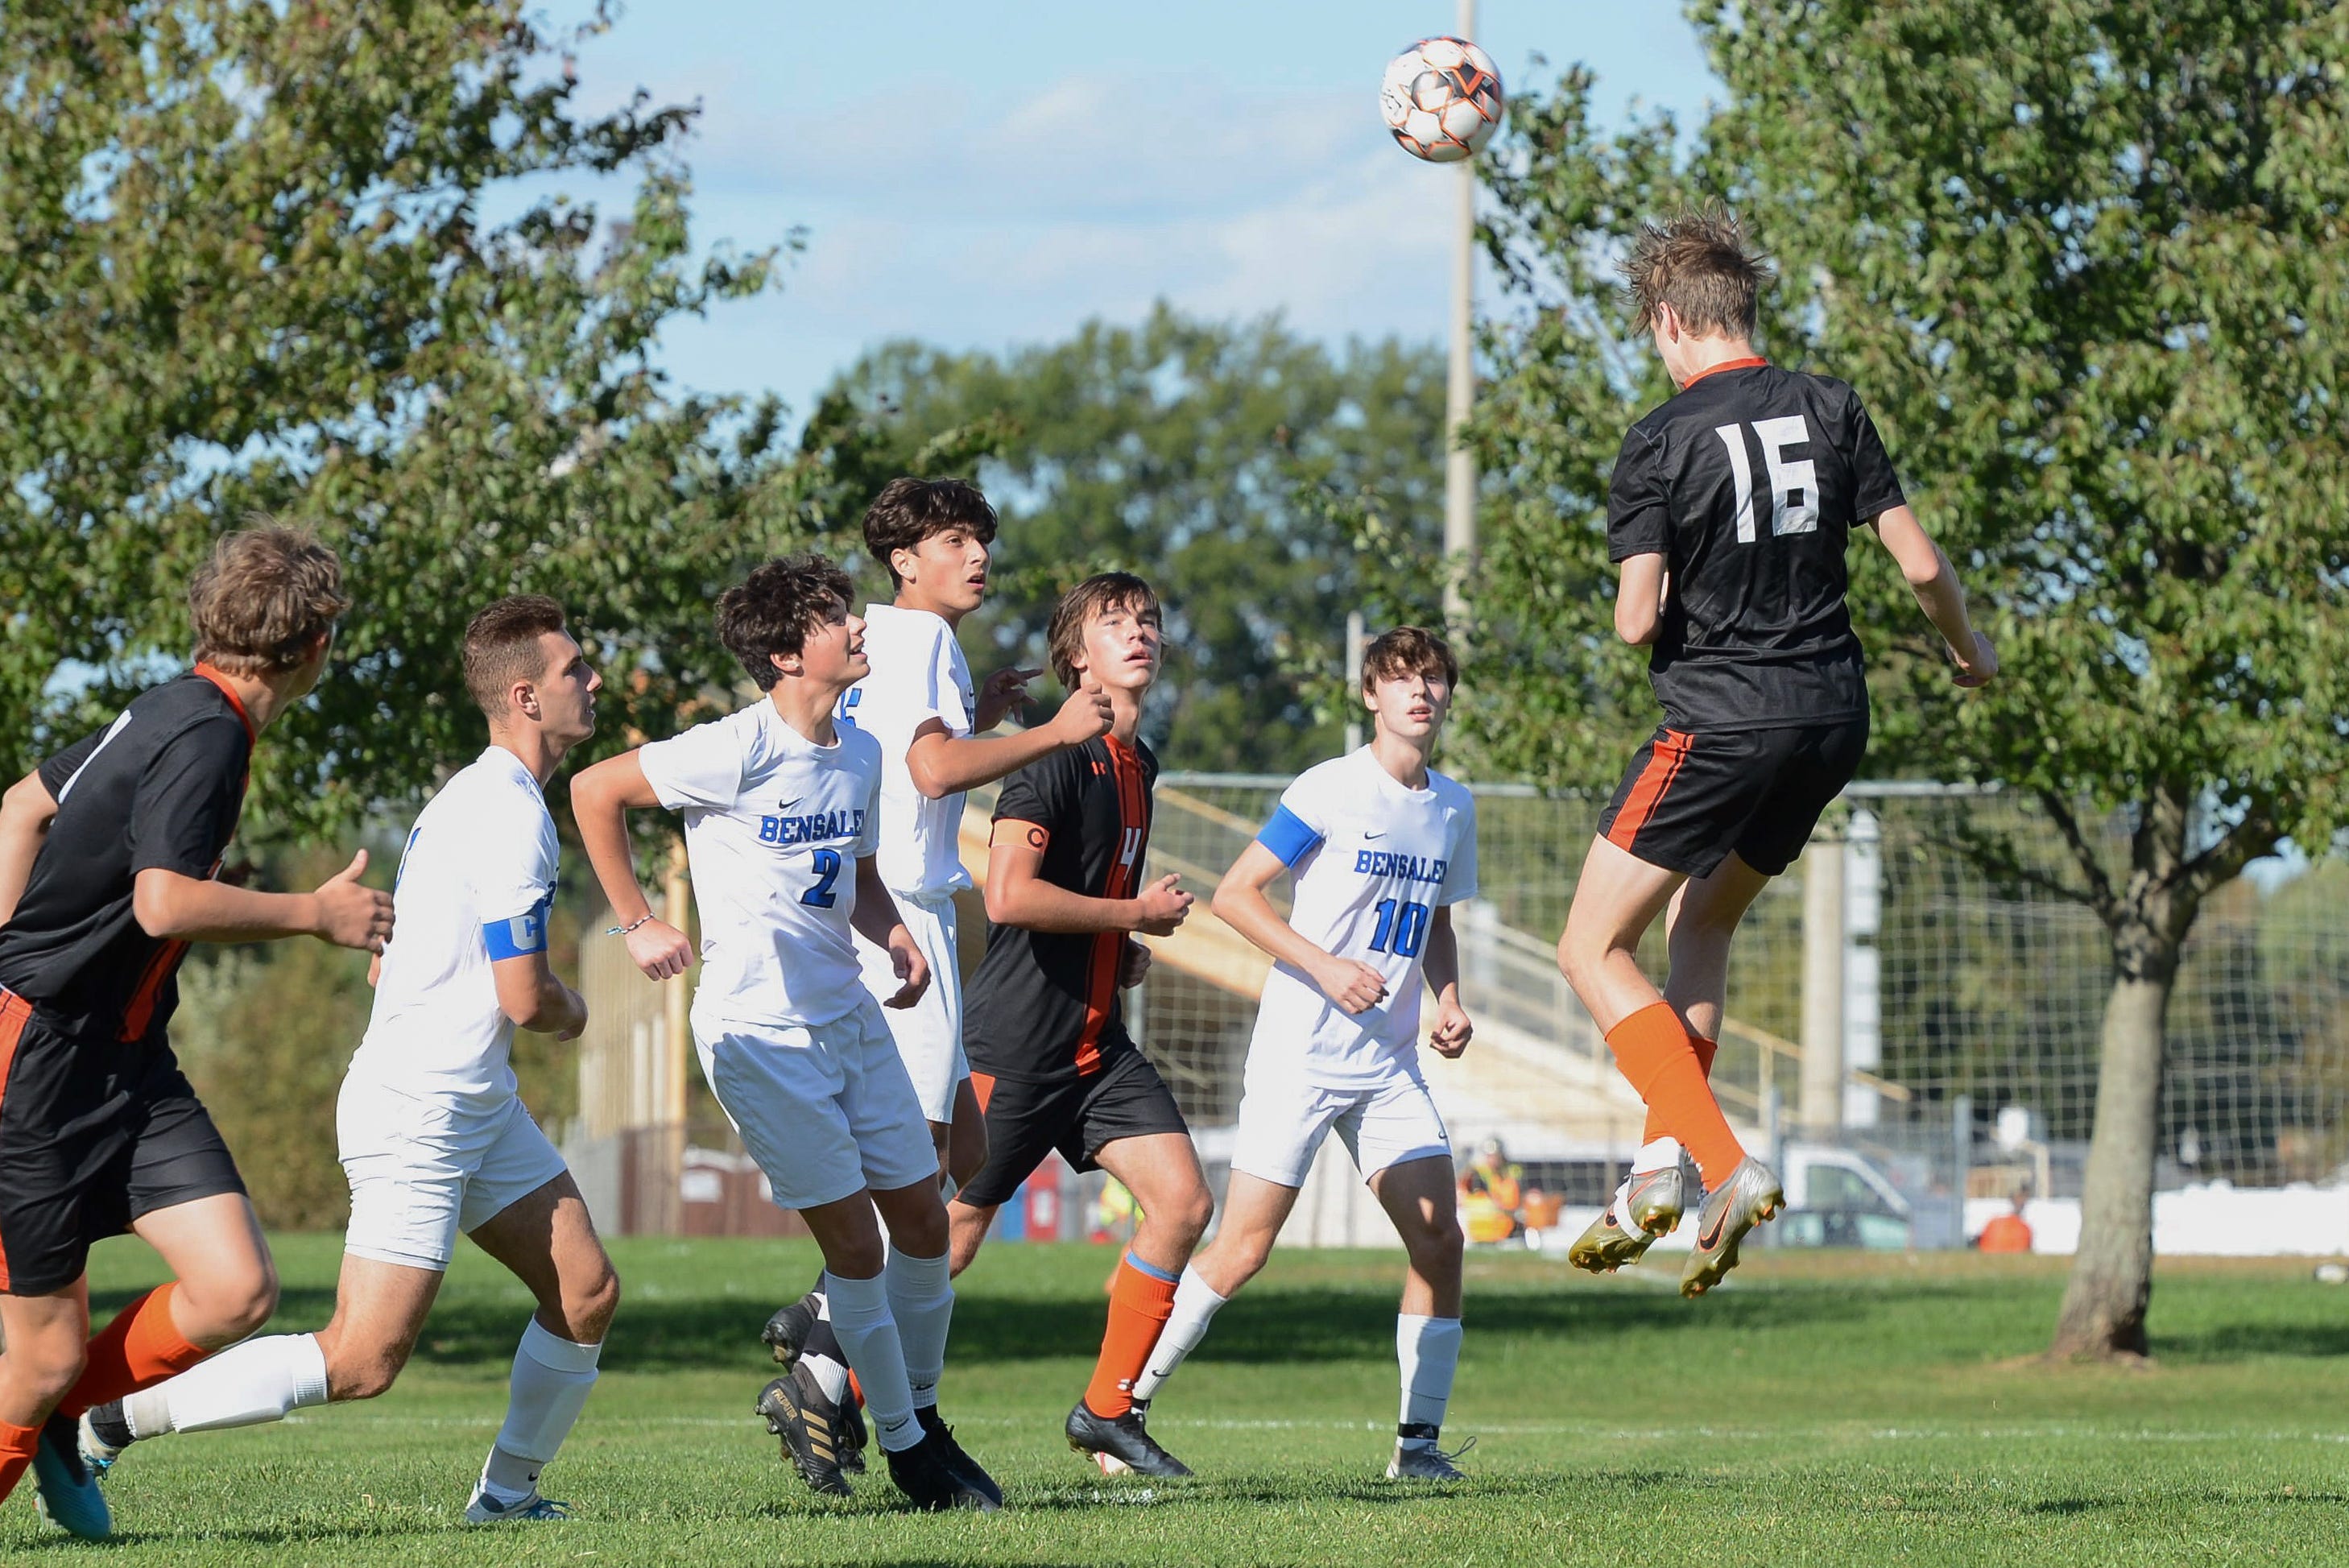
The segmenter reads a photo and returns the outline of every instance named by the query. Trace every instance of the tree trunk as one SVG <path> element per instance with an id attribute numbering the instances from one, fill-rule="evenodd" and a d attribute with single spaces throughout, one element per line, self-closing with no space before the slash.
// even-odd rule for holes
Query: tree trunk
<path id="1" fill-rule="evenodd" d="M 2116 973 L 2103 1020 L 2098 1085 L 2092 1143 L 2085 1170 L 2079 1243 L 2050 1355 L 2065 1357 L 2142 1356 L 2146 1354 L 2152 1255 L 2152 1199 L 2167 1008 L 2174 982 L 2175 950 L 2149 973 Z"/>

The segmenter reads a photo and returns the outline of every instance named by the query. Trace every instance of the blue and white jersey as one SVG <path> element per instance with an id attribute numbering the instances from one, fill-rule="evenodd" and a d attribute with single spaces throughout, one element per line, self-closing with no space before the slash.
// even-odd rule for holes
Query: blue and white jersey
<path id="1" fill-rule="evenodd" d="M 469 1111 L 494 1111 L 517 1091 L 510 1059 L 514 1025 L 499 1006 L 492 966 L 495 961 L 544 950 L 558 862 L 558 839 L 538 782 L 514 753 L 495 744 L 446 782 L 416 819 L 402 855 L 395 886 L 395 932 L 383 955 L 367 1033 L 350 1066 L 353 1078 L 411 1097 L 444 1100 Z"/>
<path id="2" fill-rule="evenodd" d="M 1257 838 L 1289 867 L 1295 888 L 1290 926 L 1323 950 L 1379 970 L 1387 982 L 1386 1001 L 1361 1014 L 1349 1015 L 1327 999 L 1309 976 L 1278 962 L 1265 982 L 1251 1049 L 1252 1068 L 1260 1053 L 1270 1064 L 1299 1055 L 1307 1083 L 1333 1087 L 1359 1086 L 1415 1065 L 1423 986 L 1423 957 L 1436 909 L 1473 896 L 1478 888 L 1475 806 L 1467 789 L 1431 769 L 1423 789 L 1413 790 L 1395 780 L 1367 747 L 1309 769 L 1293 782 Z"/>
<path id="3" fill-rule="evenodd" d="M 928 611 L 873 603 L 865 607 L 864 648 L 872 669 L 866 678 L 843 694 L 835 717 L 880 741 L 884 765 L 881 803 L 885 821 L 876 862 L 884 882 L 894 891 L 935 899 L 973 885 L 960 856 L 959 836 L 966 797 L 959 792 L 935 800 L 922 794 L 912 781 L 905 757 L 916 732 L 934 719 L 942 723 L 948 738 L 966 739 L 971 732 L 976 701 L 970 671 L 952 628 L 941 617 Z"/>
<path id="4" fill-rule="evenodd" d="M 682 813 L 702 936 L 703 970 L 694 1001 L 695 1028 L 705 1037 L 725 1032 L 725 1026 L 811 1028 L 839 1019 L 865 998 L 851 930 L 858 857 L 874 853 L 879 831 L 880 745 L 871 735 L 842 725 L 833 746 L 819 745 L 794 730 L 766 699 L 748 708 L 640 749 L 637 759 L 661 805 Z"/>

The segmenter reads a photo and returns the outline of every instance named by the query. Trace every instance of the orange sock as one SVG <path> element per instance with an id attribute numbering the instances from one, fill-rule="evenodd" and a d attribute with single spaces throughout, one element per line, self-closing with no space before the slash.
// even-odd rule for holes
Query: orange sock
<path id="1" fill-rule="evenodd" d="M 0 1501 L 5 1501 L 29 1465 L 37 1449 L 41 1427 L 21 1427 L 0 1423 Z"/>
<path id="2" fill-rule="evenodd" d="M 88 1409 L 156 1384 L 206 1359 L 212 1353 L 186 1340 L 171 1319 L 171 1305 L 177 1283 L 167 1282 L 128 1304 L 88 1345 L 84 1373 L 59 1402 L 58 1411 L 77 1417 Z"/>
<path id="3" fill-rule="evenodd" d="M 1140 1261 L 1129 1251 L 1122 1259 L 1113 1279 L 1104 1336 L 1096 1367 L 1083 1400 L 1096 1415 L 1112 1417 L 1126 1414 L 1133 1405 L 1131 1392 L 1173 1310 L 1177 1277 Z"/>
<path id="4" fill-rule="evenodd" d="M 1661 1001 L 1623 1018 L 1606 1037 L 1622 1072 L 1661 1125 L 1691 1151 L 1709 1192 L 1727 1179 L 1744 1153 L 1713 1097 L 1692 1039 L 1673 1008 Z"/>
<path id="5" fill-rule="evenodd" d="M 1718 1041 L 1691 1035 L 1690 1042 L 1695 1053 L 1700 1068 L 1709 1082 L 1710 1071 L 1718 1050 Z M 1675 1136 L 1664 1123 L 1652 1105 L 1648 1110 L 1641 1137 L 1642 1145 L 1651 1143 L 1660 1138 Z"/>
<path id="6" fill-rule="evenodd" d="M 860 1409 L 866 1404 L 860 1382 L 854 1369 L 850 1368 L 848 1379 L 848 1389 L 850 1396 Z"/>

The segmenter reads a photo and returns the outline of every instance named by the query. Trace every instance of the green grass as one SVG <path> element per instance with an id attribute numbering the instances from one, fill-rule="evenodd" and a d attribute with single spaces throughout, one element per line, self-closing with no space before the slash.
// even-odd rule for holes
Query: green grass
<path id="1" fill-rule="evenodd" d="M 1480 1435 L 1469 1486 L 1450 1496 L 1395 1489 L 1380 1479 L 1393 1419 L 1393 1257 L 1366 1253 L 1287 1253 L 1220 1318 L 1201 1353 L 1159 1400 L 1153 1428 L 1201 1475 L 1180 1487 L 1102 1481 L 1058 1438 L 1099 1337 L 1107 1250 L 997 1246 L 964 1281 L 945 1407 L 967 1444 L 1004 1481 L 1010 1506 L 996 1518 L 907 1516 L 877 1470 L 853 1504 L 819 1504 L 802 1490 L 747 1411 L 767 1372 L 756 1329 L 813 1271 L 806 1244 L 638 1240 L 615 1248 L 627 1292 L 597 1392 L 549 1485 L 580 1511 L 566 1526 L 469 1532 L 456 1519 L 502 1408 L 506 1365 L 527 1307 L 521 1289 L 476 1254 L 460 1258 L 415 1364 L 386 1399 L 261 1429 L 158 1440 L 135 1451 L 109 1487 L 122 1539 L 106 1549 L 72 1544 L 36 1521 L 27 1483 L 0 1513 L 0 1555 L 28 1563 L 189 1564 L 543 1563 L 2106 1563 L 2349 1561 L 2348 1293 L 2313 1285 L 2300 1264 L 2167 1265 L 2156 1288 L 2157 1367 L 2137 1372 L 2036 1366 L 2062 1283 L 2061 1267 L 2038 1261 L 1760 1253 L 1717 1295 L 1692 1304 L 1669 1293 L 1667 1273 L 1595 1282 L 1538 1255 L 1481 1255 L 1472 1262 L 1469 1335 L 1447 1438 Z M 336 1241 L 281 1238 L 285 1328 L 316 1326 L 329 1311 Z M 152 1256 L 124 1241 L 103 1248 L 93 1277 L 102 1311 L 152 1277 Z"/>

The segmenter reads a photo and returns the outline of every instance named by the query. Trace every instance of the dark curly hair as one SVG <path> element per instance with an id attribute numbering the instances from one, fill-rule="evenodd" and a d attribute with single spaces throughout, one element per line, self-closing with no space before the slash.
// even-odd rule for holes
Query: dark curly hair
<path id="1" fill-rule="evenodd" d="M 853 589 L 851 579 L 837 565 L 819 556 L 811 554 L 769 561 L 755 568 L 742 583 L 723 592 L 718 603 L 717 628 L 720 642 L 735 656 L 761 691 L 771 691 L 781 675 L 771 656 L 801 653 L 807 633 L 846 614 Z"/>
<path id="2" fill-rule="evenodd" d="M 993 544 L 999 524 L 996 511 L 976 486 L 961 479 L 928 480 L 902 476 L 886 483 L 864 514 L 863 532 L 867 550 L 890 576 L 894 589 L 900 580 L 890 558 L 895 550 L 916 548 L 926 537 L 959 528 L 983 543 Z"/>

